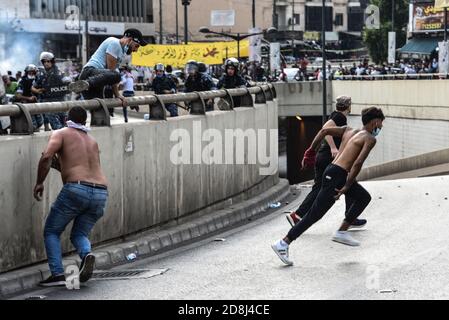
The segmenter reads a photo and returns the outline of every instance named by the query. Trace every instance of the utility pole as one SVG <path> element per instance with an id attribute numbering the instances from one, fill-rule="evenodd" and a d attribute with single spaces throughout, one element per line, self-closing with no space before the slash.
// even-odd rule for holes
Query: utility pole
<path id="1" fill-rule="evenodd" d="M 323 125 L 326 123 L 327 119 L 327 89 L 326 84 L 327 86 L 326 77 L 326 57 L 325 46 L 326 38 L 325 34 L 326 30 L 325 25 L 325 14 L 326 10 L 325 4 L 325 0 L 322 0 L 322 33 L 321 37 L 322 41 L 322 62 L 323 60 L 322 69 L 322 74 L 323 80 L 322 78 L 323 96 L 323 110 L 322 119 Z"/>
<path id="2" fill-rule="evenodd" d="M 395 0 L 392 0 L 392 31 L 394 31 L 394 14 L 395 4 Z"/>
<path id="3" fill-rule="evenodd" d="M 444 40 L 446 43 L 447 39 L 447 22 L 448 18 L 447 11 L 447 7 L 444 7 Z"/>
<path id="4" fill-rule="evenodd" d="M 292 18 L 291 22 L 292 26 L 292 31 L 294 31 L 295 21 L 295 0 L 292 0 Z"/>
<path id="5" fill-rule="evenodd" d="M 256 13 L 255 0 L 252 0 L 252 25 L 254 29 L 256 26 L 256 16 L 255 18 Z"/>
<path id="6" fill-rule="evenodd" d="M 163 29 L 162 12 L 162 0 L 159 0 L 159 17 L 160 21 L 159 26 L 160 31 L 159 32 L 159 38 L 160 36 L 159 43 L 162 44 L 163 44 Z"/>
<path id="7" fill-rule="evenodd" d="M 82 6 L 82 0 L 79 0 L 78 3 L 79 4 L 78 9 L 78 41 L 79 45 L 78 50 L 78 54 L 79 60 L 81 63 L 81 65 L 83 60 L 82 57 L 82 41 L 81 28 L 82 30 L 81 24 Z"/>
<path id="8" fill-rule="evenodd" d="M 276 0 L 273 0 L 273 18 L 272 16 L 273 23 L 273 27 L 277 29 L 278 29 L 277 11 L 276 8 Z"/>
<path id="9" fill-rule="evenodd" d="M 292 16 L 291 20 L 292 30 L 292 55 L 295 59 L 296 58 L 295 53 L 295 49 L 294 51 L 295 45 L 294 46 L 295 38 L 294 34 L 295 26 L 295 0 L 292 0 Z"/>
<path id="10" fill-rule="evenodd" d="M 85 0 L 84 1 L 85 19 L 85 43 L 86 49 L 85 47 L 86 62 L 86 64 L 90 57 L 89 54 L 89 45 L 90 47 L 89 40 L 89 18 L 90 20 L 89 9 L 90 11 L 89 1 Z"/>
<path id="11" fill-rule="evenodd" d="M 176 6 L 176 10 L 175 8 L 176 12 L 176 44 L 179 44 L 179 28 L 178 11 L 178 0 L 175 0 Z"/>

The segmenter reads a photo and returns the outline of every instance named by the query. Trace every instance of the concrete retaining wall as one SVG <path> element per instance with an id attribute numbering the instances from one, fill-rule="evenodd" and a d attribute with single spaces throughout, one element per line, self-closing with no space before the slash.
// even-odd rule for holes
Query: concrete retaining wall
<path id="1" fill-rule="evenodd" d="M 362 170 L 358 177 L 359 181 L 374 179 L 384 177 L 403 172 L 411 171 L 423 168 L 426 168 L 449 163 L 449 149 L 445 149 L 439 150 L 415 156 L 387 162 L 377 165 L 367 167 Z"/>
<path id="2" fill-rule="evenodd" d="M 277 102 L 275 101 L 252 108 L 239 108 L 229 112 L 215 111 L 203 116 L 190 116 L 171 118 L 167 121 L 148 121 L 94 129 L 91 134 L 95 137 L 100 146 L 102 167 L 109 181 L 109 198 L 105 215 L 96 225 L 91 236 L 92 243 L 97 244 L 199 212 L 205 213 L 225 206 L 225 200 L 236 196 L 243 199 L 261 192 L 278 183 L 277 167 L 270 177 L 260 175 L 260 163 L 232 165 L 207 163 L 174 165 L 170 158 L 170 153 L 178 141 L 170 142 L 170 135 L 177 129 L 184 129 L 193 140 L 194 128 L 201 124 L 203 134 L 206 129 L 216 129 L 225 137 L 225 129 L 277 129 Z M 2 152 L 0 178 L 0 204 L 1 208 L 0 241 L 0 272 L 39 262 L 46 259 L 43 241 L 43 227 L 51 205 L 57 196 L 62 186 L 59 174 L 52 169 L 46 181 L 43 202 L 34 201 L 32 194 L 37 172 L 37 166 L 41 153 L 47 144 L 48 134 L 43 133 L 33 136 L 0 137 L 0 141 Z M 72 250 L 67 231 L 63 234 L 63 251 L 68 252 Z M 276 145 L 272 152 L 277 156 L 277 138 Z M 202 142 L 203 150 L 210 142 Z M 132 140 L 132 150 L 126 148 Z M 227 151 L 222 145 L 223 158 Z M 271 141 L 267 138 L 266 145 Z"/>
<path id="3" fill-rule="evenodd" d="M 381 107 L 387 118 L 384 122 L 384 127 L 378 139 L 378 143 L 366 162 L 366 166 L 378 165 L 387 162 L 431 152 L 449 147 L 449 86 L 449 80 L 383 80 L 381 81 L 332 81 L 332 90 L 333 102 L 338 95 L 346 94 L 352 96 L 352 116 L 348 120 L 348 125 L 355 127 L 361 127 L 360 113 L 362 109 L 371 106 Z"/>
<path id="4" fill-rule="evenodd" d="M 323 111 L 322 103 L 323 87 L 321 81 L 308 81 L 304 82 L 275 83 L 274 86 L 275 86 L 279 103 L 279 116 L 294 116 L 299 115 L 303 117 L 306 116 L 316 116 L 322 115 Z M 327 84 L 327 112 L 330 113 L 332 109 L 332 82 L 328 81 Z"/>
<path id="5" fill-rule="evenodd" d="M 345 94 L 352 96 L 352 106 L 353 112 L 357 113 L 362 109 L 374 105 L 381 106 L 385 112 L 390 117 L 417 119 L 444 120 L 449 120 L 449 80 L 384 80 L 370 81 L 366 80 L 364 81 L 332 81 L 332 90 L 333 102 L 338 95 Z"/>

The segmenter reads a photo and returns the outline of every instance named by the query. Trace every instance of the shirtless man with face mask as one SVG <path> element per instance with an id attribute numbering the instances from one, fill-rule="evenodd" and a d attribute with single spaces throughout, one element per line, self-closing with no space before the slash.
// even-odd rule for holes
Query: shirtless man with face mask
<path id="1" fill-rule="evenodd" d="M 306 151 L 305 158 L 313 158 L 320 143 L 325 136 L 342 137 L 341 152 L 325 170 L 321 188 L 312 206 L 303 219 L 290 229 L 286 236 L 271 246 L 283 263 L 290 265 L 294 264 L 289 258 L 288 250 L 290 243 L 294 241 L 316 222 L 321 219 L 339 198 L 343 194 L 351 199 L 352 205 L 346 213 L 346 216 L 341 226 L 331 240 L 351 246 L 359 246 L 359 242 L 351 237 L 347 230 L 355 219 L 357 219 L 370 202 L 371 198 L 369 194 L 361 185 L 356 182 L 356 178 L 370 152 L 376 143 L 376 137 L 380 132 L 385 118 L 381 109 L 374 107 L 363 109 L 362 114 L 363 128 L 358 130 L 346 127 L 323 128 L 316 136 L 310 148 Z"/>

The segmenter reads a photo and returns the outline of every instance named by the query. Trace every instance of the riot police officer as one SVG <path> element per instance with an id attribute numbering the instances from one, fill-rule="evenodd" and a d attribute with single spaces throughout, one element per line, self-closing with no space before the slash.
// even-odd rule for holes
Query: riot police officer
<path id="1" fill-rule="evenodd" d="M 57 67 L 55 62 L 55 58 L 53 54 L 49 52 L 42 52 L 40 56 L 40 60 L 45 69 L 38 75 L 33 84 L 32 88 L 32 92 L 38 96 L 40 102 L 52 102 L 63 101 L 68 93 L 68 83 L 64 81 L 64 77 Z M 44 124 L 47 120 L 53 130 L 62 129 L 65 125 L 66 113 L 48 113 L 44 115 Z"/>
<path id="2" fill-rule="evenodd" d="M 186 72 L 188 76 L 185 83 L 185 92 L 206 91 L 214 90 L 216 89 L 212 79 L 199 72 L 199 63 L 192 60 L 187 63 L 186 68 Z M 206 102 L 206 111 L 211 111 L 214 109 L 213 104 L 213 100 L 211 99 Z"/>
<path id="3" fill-rule="evenodd" d="M 15 96 L 15 100 L 19 102 L 24 104 L 29 103 L 36 103 L 38 100 L 36 96 L 32 92 L 32 87 L 38 73 L 38 67 L 33 64 L 29 64 L 24 71 L 24 75 L 19 81 Z M 33 124 L 34 130 L 38 131 L 40 127 L 43 123 L 43 118 L 41 114 L 37 114 L 31 116 Z"/>
<path id="4" fill-rule="evenodd" d="M 242 88 L 247 87 L 247 83 L 245 79 L 239 75 L 239 61 L 235 58 L 230 58 L 225 61 L 224 68 L 225 72 L 220 79 L 217 85 L 217 89 L 229 89 Z M 240 97 L 233 97 L 234 107 L 239 107 L 241 101 Z"/>
<path id="5" fill-rule="evenodd" d="M 153 90 L 157 95 L 164 94 L 173 94 L 177 92 L 176 84 L 171 78 L 166 75 L 165 71 L 165 67 L 162 63 L 158 63 L 154 68 L 156 75 L 152 83 Z M 165 106 L 171 117 L 175 117 L 178 116 L 178 109 L 176 104 L 168 104 Z"/>

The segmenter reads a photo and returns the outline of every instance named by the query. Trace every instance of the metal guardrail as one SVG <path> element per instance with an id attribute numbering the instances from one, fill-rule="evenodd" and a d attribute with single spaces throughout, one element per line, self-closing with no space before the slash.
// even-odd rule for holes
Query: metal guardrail
<path id="1" fill-rule="evenodd" d="M 233 97 L 241 97 L 240 107 L 252 107 L 256 104 L 263 104 L 276 98 L 276 90 L 272 84 L 265 84 L 248 88 L 230 89 L 186 93 L 182 93 L 162 95 L 151 95 L 126 98 L 127 106 L 132 107 L 146 105 L 150 105 L 150 120 L 166 120 L 165 104 L 184 102 L 190 102 L 190 114 L 195 115 L 206 115 L 206 101 L 216 98 L 222 98 L 226 100 L 230 106 L 229 111 L 234 109 Z M 73 107 L 80 106 L 91 112 L 91 126 L 110 126 L 110 117 L 108 108 L 113 108 L 122 107 L 122 102 L 118 99 L 94 99 L 82 101 L 68 101 L 24 104 L 18 103 L 10 105 L 0 105 L 0 116 L 11 116 L 11 134 L 30 135 L 34 133 L 31 116 L 36 114 L 60 112 L 67 112 Z M 252 98 L 254 93 L 255 99 Z"/>
<path id="2" fill-rule="evenodd" d="M 447 79 L 449 78 L 447 73 L 420 73 L 418 74 L 397 74 L 375 75 L 360 75 L 362 76 L 350 75 L 338 76 L 338 79 L 334 76 L 333 80 L 421 80 L 428 79 L 426 80 L 433 79 Z"/>

